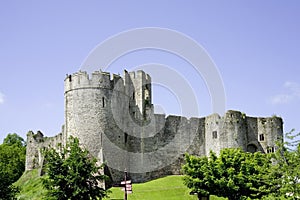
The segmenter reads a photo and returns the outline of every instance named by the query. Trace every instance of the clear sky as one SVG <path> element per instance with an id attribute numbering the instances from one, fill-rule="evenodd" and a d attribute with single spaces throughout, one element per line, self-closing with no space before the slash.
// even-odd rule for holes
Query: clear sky
<path id="1" fill-rule="evenodd" d="M 64 110 L 63 81 L 66 75 L 78 71 L 82 63 L 92 49 L 107 38 L 120 32 L 135 28 L 150 27 L 160 27 L 175 30 L 187 35 L 205 48 L 217 66 L 224 83 L 226 95 L 226 109 L 239 110 L 251 116 L 270 116 L 274 114 L 283 117 L 285 133 L 293 128 L 300 132 L 299 114 L 300 107 L 300 1 L 259 1 L 162 1 L 158 0 L 148 1 L 13 1 L 0 1 L 0 142 L 9 133 L 17 133 L 25 138 L 27 132 L 41 130 L 46 136 L 52 136 L 59 132 L 64 122 Z M 164 52 L 146 50 L 141 52 L 134 52 L 124 56 L 115 62 L 112 67 L 112 72 L 121 73 L 124 66 L 130 69 L 142 64 L 152 62 L 166 64 L 181 73 L 187 79 L 191 79 L 192 86 L 197 92 L 201 117 L 211 113 L 210 97 L 202 79 L 193 80 L 191 73 L 184 73 L 189 66 L 177 57 Z M 159 87 L 153 87 L 154 104 L 159 104 L 167 114 L 180 114 L 176 105 L 172 103 L 171 97 L 167 97 L 167 92 L 160 91 Z"/>

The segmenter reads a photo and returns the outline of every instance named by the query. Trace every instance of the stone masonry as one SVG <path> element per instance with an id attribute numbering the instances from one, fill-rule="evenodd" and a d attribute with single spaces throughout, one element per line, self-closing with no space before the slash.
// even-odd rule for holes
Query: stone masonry
<path id="1" fill-rule="evenodd" d="M 238 111 L 227 111 L 224 116 L 213 114 L 206 117 L 188 119 L 182 116 L 166 116 L 162 114 L 154 114 L 151 92 L 151 77 L 143 71 L 129 72 L 125 70 L 123 77 L 105 72 L 96 71 L 90 75 L 81 71 L 67 76 L 64 82 L 65 86 L 64 96 L 65 106 L 65 123 L 60 134 L 53 137 L 44 137 L 41 132 L 27 134 L 26 171 L 43 167 L 42 150 L 49 147 L 60 148 L 59 144 L 64 145 L 70 136 L 78 137 L 81 144 L 102 163 L 106 163 L 105 173 L 111 177 L 113 183 L 119 182 L 123 177 L 123 172 L 125 168 L 134 182 L 142 182 L 167 175 L 180 174 L 180 169 L 183 162 L 183 156 L 185 152 L 199 156 L 208 155 L 210 151 L 218 152 L 224 148 L 241 148 L 245 151 L 253 152 L 258 151 L 267 153 L 275 150 L 275 141 L 283 136 L 283 123 L 281 118 L 275 116 L 266 118 L 258 117 L 250 117 Z"/>

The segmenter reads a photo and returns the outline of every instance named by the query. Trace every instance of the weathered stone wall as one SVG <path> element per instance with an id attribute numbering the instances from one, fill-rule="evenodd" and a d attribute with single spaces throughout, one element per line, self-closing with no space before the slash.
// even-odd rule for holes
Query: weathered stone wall
<path id="1" fill-rule="evenodd" d="M 179 174 L 185 152 L 199 156 L 208 155 L 211 150 L 217 153 L 223 148 L 238 147 L 251 152 L 257 151 L 268 152 L 273 151 L 275 147 L 275 142 L 282 134 L 282 119 L 277 117 L 265 118 L 259 118 L 249 117 L 238 111 L 227 111 L 224 116 L 213 114 L 204 118 L 194 118 L 188 119 L 181 116 L 167 116 L 159 114 L 154 114 L 151 93 L 151 77 L 142 71 L 129 73 L 125 70 L 123 77 L 105 72 L 95 72 L 89 75 L 85 72 L 78 72 L 66 77 L 65 82 L 65 124 L 62 133 L 52 138 L 46 138 L 40 133 L 34 135 L 31 131 L 28 135 L 28 142 L 26 160 L 26 171 L 42 165 L 43 161 L 41 154 L 43 148 L 56 146 L 59 142 L 65 144 L 68 137 L 73 136 L 79 138 L 81 144 L 90 151 L 93 156 L 97 157 L 100 163 L 107 163 L 105 173 L 109 175 L 115 184 L 123 178 L 123 170 L 128 170 L 133 181 L 142 182 L 170 174 Z"/>
<path id="2" fill-rule="evenodd" d="M 60 149 L 62 144 L 63 144 L 63 134 L 61 133 L 53 137 L 44 137 L 44 135 L 39 131 L 35 134 L 31 131 L 30 130 L 27 134 L 27 139 L 26 156 L 25 171 L 30 170 L 38 168 L 42 168 L 44 160 L 43 151 L 47 148 L 54 148 L 58 150 Z"/>
<path id="3" fill-rule="evenodd" d="M 221 142 L 220 149 L 228 147 L 232 148 L 236 148 L 240 147 L 241 148 L 245 151 L 247 150 L 247 127 L 245 117 L 241 112 L 235 111 L 230 111 L 226 112 L 223 118 L 223 127 L 221 127 L 220 144 Z"/>
<path id="4" fill-rule="evenodd" d="M 209 154 L 210 151 L 219 152 L 220 150 L 220 139 L 219 141 L 220 135 L 220 127 L 222 127 L 222 122 L 221 117 L 217 114 L 213 114 L 211 115 L 206 117 L 205 120 L 205 126 L 204 124 L 205 130 L 205 143 L 206 155 L 210 155 Z"/>

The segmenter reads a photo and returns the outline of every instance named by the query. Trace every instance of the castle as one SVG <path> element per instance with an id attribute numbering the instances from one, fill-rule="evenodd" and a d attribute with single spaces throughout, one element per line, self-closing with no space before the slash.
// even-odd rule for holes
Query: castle
<path id="1" fill-rule="evenodd" d="M 27 135 L 26 170 L 30 170 L 43 167 L 43 161 L 42 149 L 50 147 L 58 148 L 58 143 L 64 145 L 70 136 L 78 137 L 82 146 L 88 149 L 90 153 L 98 159 L 99 163 L 106 163 L 104 173 L 110 176 L 115 184 L 123 178 L 125 168 L 134 182 L 142 182 L 166 175 L 175 174 L 180 174 L 180 169 L 183 162 L 185 152 L 199 156 L 208 155 L 211 150 L 217 153 L 223 148 L 239 147 L 248 152 L 262 151 L 266 153 L 274 151 L 275 141 L 283 135 L 283 123 L 281 118 L 275 116 L 266 118 L 258 117 L 250 117 L 238 111 L 228 111 L 222 116 L 215 114 L 200 118 L 187 118 L 183 116 L 166 116 L 162 114 L 154 114 L 151 91 L 151 77 L 143 71 L 129 72 L 125 70 L 123 77 L 105 72 L 96 71 L 90 75 L 86 72 L 80 71 L 66 77 L 64 81 L 65 123 L 62 127 L 62 132 L 54 137 L 44 137 L 41 132 L 34 133 L 30 131 Z"/>

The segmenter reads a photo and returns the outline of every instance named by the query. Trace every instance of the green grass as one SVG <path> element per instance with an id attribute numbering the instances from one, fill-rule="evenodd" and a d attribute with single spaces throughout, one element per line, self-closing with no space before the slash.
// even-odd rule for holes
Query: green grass
<path id="1" fill-rule="evenodd" d="M 144 183 L 137 184 L 133 184 L 133 193 L 128 195 L 128 200 L 190 200 L 197 200 L 197 197 L 194 195 L 189 195 L 190 190 L 184 185 L 182 180 L 182 176 L 166 176 L 168 177 L 161 178 Z M 21 187 L 21 191 L 17 198 L 20 200 L 38 200 L 45 199 L 46 195 L 46 190 L 43 188 L 41 179 L 38 175 L 38 170 L 26 171 L 19 180 L 14 185 Z M 110 196 L 104 200 L 124 200 L 124 193 L 121 188 L 110 188 L 111 193 L 108 195 Z M 211 196 L 210 200 L 224 200 L 224 198 L 220 198 Z"/>
<path id="2" fill-rule="evenodd" d="M 18 199 L 21 200 L 39 200 L 46 196 L 46 191 L 43 187 L 41 178 L 38 175 L 38 170 L 36 169 L 34 170 L 25 172 L 21 177 L 14 185 L 20 187 L 21 189 L 19 196 L 18 194 Z"/>
<path id="3" fill-rule="evenodd" d="M 166 176 L 168 177 L 161 178 L 145 183 L 137 184 L 133 184 L 133 193 L 128 195 L 128 200 L 154 200 L 152 199 L 160 200 L 158 199 L 165 200 L 194 200 L 198 199 L 193 195 L 189 195 L 190 190 L 188 190 L 186 186 L 183 185 L 182 176 Z M 121 191 L 121 188 L 111 188 L 112 193 L 108 195 L 111 196 L 106 200 L 120 200 L 124 199 L 124 192 Z"/>

